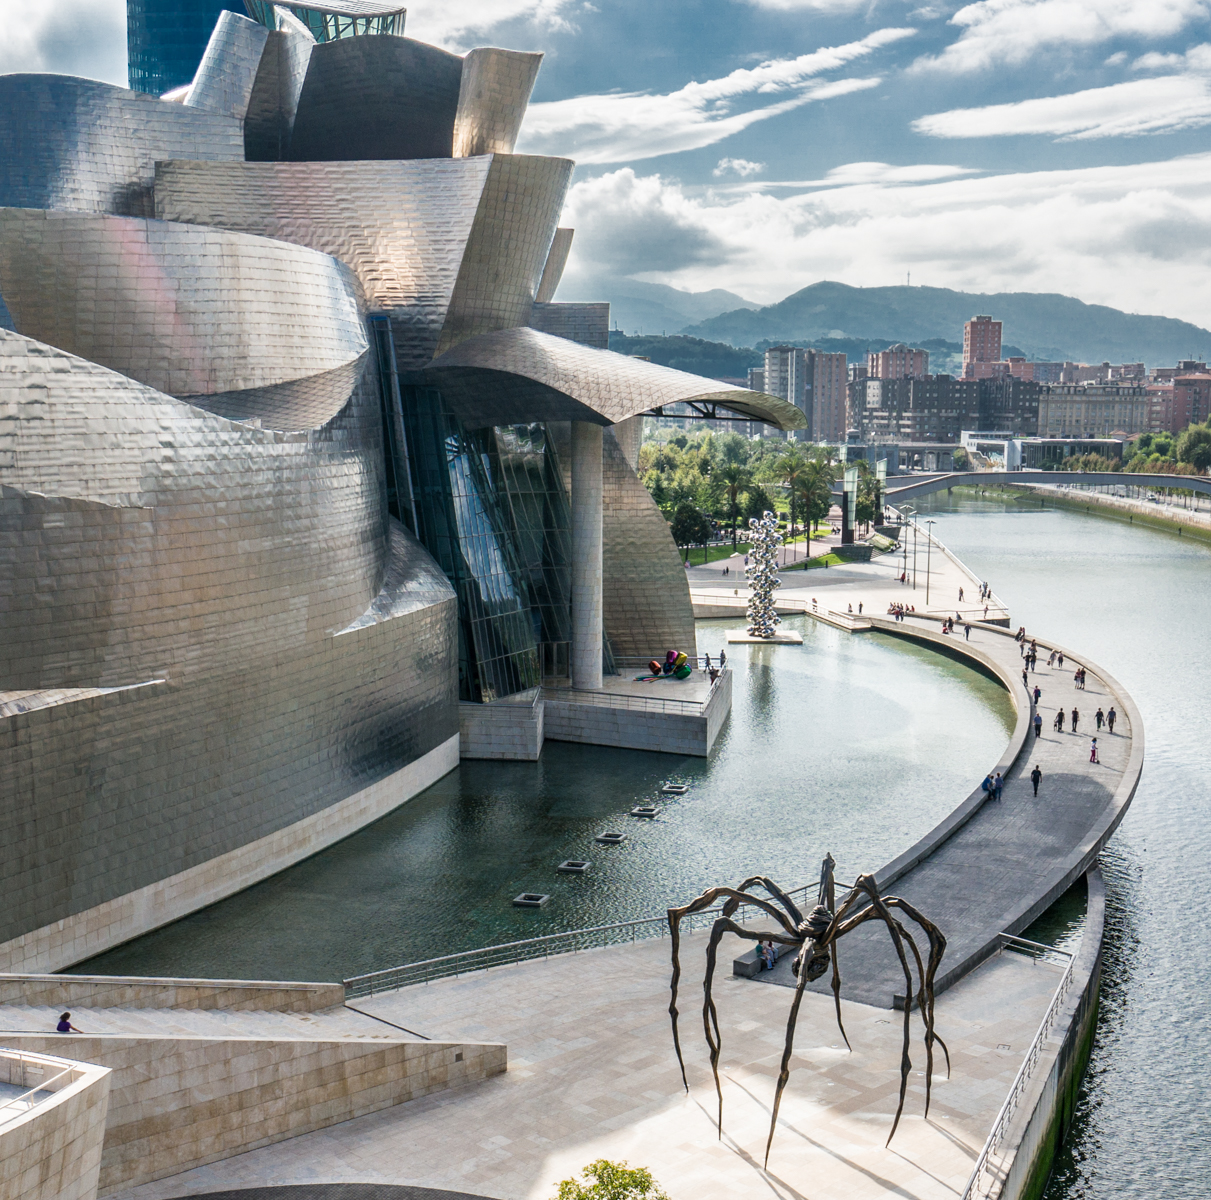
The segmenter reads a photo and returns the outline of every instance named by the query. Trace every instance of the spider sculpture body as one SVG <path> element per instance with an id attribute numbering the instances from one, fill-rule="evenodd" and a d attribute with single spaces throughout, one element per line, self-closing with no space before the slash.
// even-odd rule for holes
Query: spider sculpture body
<path id="1" fill-rule="evenodd" d="M 722 1093 L 718 1067 L 721 1050 L 721 1033 L 712 990 L 718 947 L 724 933 L 730 932 L 748 940 L 798 947 L 792 966 L 796 978 L 765 1154 L 767 1165 L 782 1095 L 788 1080 L 797 1016 L 806 986 L 832 968 L 831 983 L 838 1025 L 847 1047 L 851 1047 L 842 1022 L 840 999 L 841 979 L 836 945 L 842 937 L 871 919 L 884 922 L 906 980 L 899 1100 L 888 1143 L 896 1132 L 903 1109 L 910 1072 L 911 1015 L 914 1002 L 924 1024 L 926 1112 L 928 1116 L 935 1041 L 941 1047 L 950 1073 L 949 1051 L 934 1029 L 934 982 L 947 942 L 937 927 L 901 897 L 880 895 L 873 875 L 861 875 L 837 907 L 835 895 L 834 860 L 830 854 L 823 860 L 817 905 L 805 916 L 783 890 L 766 877 L 751 877 L 735 888 L 713 887 L 683 907 L 667 910 L 672 943 L 671 1016 L 674 1045 L 687 1093 L 688 1087 L 678 1031 L 678 988 L 681 972 L 679 957 L 680 923 L 685 916 L 706 910 L 723 898 L 722 915 L 714 922 L 708 944 L 704 980 L 703 1022 L 718 1099 L 718 1131 L 722 1137 Z M 777 923 L 778 929 L 757 931 L 740 926 L 732 917 L 744 906 L 754 906 Z M 896 910 L 916 924 L 929 942 L 925 961 L 910 931 L 895 917 Z M 759 886 L 771 899 L 750 893 Z"/>

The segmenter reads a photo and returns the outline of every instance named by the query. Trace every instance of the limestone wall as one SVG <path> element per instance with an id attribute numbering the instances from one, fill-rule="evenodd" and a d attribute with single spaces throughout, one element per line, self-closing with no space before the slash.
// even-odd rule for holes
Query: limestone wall
<path id="1" fill-rule="evenodd" d="M 91 1200 L 96 1196 L 105 1130 L 111 1072 L 105 1068 L 44 1055 L 25 1055 L 0 1050 L 0 1081 L 26 1090 L 46 1083 L 53 1095 L 41 1101 L 23 1115 L 0 1125 L 0 1195 L 7 1200 Z M 66 1068 L 67 1076 L 54 1080 Z"/>
<path id="2" fill-rule="evenodd" d="M 154 1009 L 220 1009 L 230 1011 L 316 1012 L 344 1004 L 344 988 L 338 983 L 292 983 L 171 978 L 28 974 L 0 974 L 0 1005 L 104 1008 L 131 1007 Z"/>
<path id="3" fill-rule="evenodd" d="M 504 1072 L 507 1062 L 505 1045 L 345 1039 L 333 1041 L 84 1036 L 71 1038 L 73 1053 L 113 1070 L 100 1175 L 100 1194 L 131 1187 L 455 1086 Z M 19 1048 L 40 1051 L 63 1045 L 52 1036 L 9 1036 Z"/>

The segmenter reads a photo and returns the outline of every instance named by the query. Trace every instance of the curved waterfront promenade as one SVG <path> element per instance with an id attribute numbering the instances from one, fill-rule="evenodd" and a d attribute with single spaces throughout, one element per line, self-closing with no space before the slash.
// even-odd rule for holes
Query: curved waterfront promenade
<path id="1" fill-rule="evenodd" d="M 1144 753 L 1143 723 L 1129 694 L 1109 675 L 1069 649 L 1038 638 L 1040 661 L 1028 684 L 1042 689 L 1038 710 L 1043 719 L 1043 734 L 1036 739 L 1031 728 L 1035 707 L 1023 681 L 1020 648 L 1009 631 L 990 625 L 973 625 L 971 639 L 941 633 L 939 619 L 921 616 L 898 622 L 877 616 L 862 621 L 868 628 L 935 647 L 997 675 L 1013 697 L 1019 715 L 1007 750 L 990 772 L 1000 771 L 1006 781 L 1001 802 L 988 799 L 977 782 L 969 797 L 926 836 L 876 873 L 882 891 L 902 896 L 917 906 L 945 932 L 949 943 L 937 987 L 943 991 L 996 949 L 1000 933 L 1020 933 L 1089 869 L 1127 810 L 1139 781 Z M 887 1008 L 903 993 L 903 974 L 887 947 L 885 934 L 872 923 L 847 938 L 842 948 L 843 997 Z M 1119 714 L 1114 734 L 1095 730 L 1095 712 L 1113 705 Z M 789 956 L 761 979 L 793 986 Z M 1038 797 L 1034 798 L 1028 774 L 1037 762 L 1044 775 Z M 1064 669 L 1045 666 L 1051 649 L 1064 649 Z M 1051 728 L 1057 706 L 1067 713 L 1064 733 Z M 1087 670 L 1085 690 L 1074 688 L 1074 671 L 1080 665 Z M 1100 763 L 1089 762 L 1090 739 L 1097 735 Z M 1080 709 L 1078 733 L 1069 732 L 1072 707 Z M 813 986 L 826 991 L 827 979 Z"/>

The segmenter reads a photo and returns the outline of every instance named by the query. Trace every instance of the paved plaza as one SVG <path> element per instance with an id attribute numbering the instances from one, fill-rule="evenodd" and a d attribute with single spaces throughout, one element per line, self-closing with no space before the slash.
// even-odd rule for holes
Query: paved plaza
<path id="1" fill-rule="evenodd" d="M 924 1056 L 914 1018 L 913 1074 L 903 1120 L 890 1149 L 884 1147 L 896 1101 L 902 1015 L 847 1001 L 842 1007 L 853 1051 L 846 1052 L 826 997 L 808 995 L 801 1011 L 792 1073 L 767 1174 L 760 1169 L 789 1002 L 787 991 L 730 977 L 724 964 L 715 984 L 723 1031 L 724 1138 L 716 1138 L 714 1093 L 698 1016 L 704 935 L 695 933 L 684 942 L 683 1039 L 691 1091 L 685 1096 L 673 1052 L 668 1017 L 669 943 L 665 938 L 512 966 L 360 1000 L 360 1007 L 431 1037 L 505 1041 L 509 1046 L 509 1071 L 484 1083 L 439 1094 L 121 1193 L 122 1200 L 165 1200 L 218 1190 L 294 1183 L 357 1182 L 427 1186 L 510 1200 L 549 1200 L 559 1182 L 600 1156 L 649 1167 L 674 1200 L 729 1200 L 738 1196 L 864 1200 L 887 1196 L 943 1200 L 960 1192 L 1057 983 L 1059 968 L 1010 953 L 1000 955 L 939 999 L 937 1027 L 952 1049 L 952 1078 L 939 1066 L 930 1118 L 922 1118 Z M 743 945 L 729 935 L 719 958 L 726 965 Z"/>

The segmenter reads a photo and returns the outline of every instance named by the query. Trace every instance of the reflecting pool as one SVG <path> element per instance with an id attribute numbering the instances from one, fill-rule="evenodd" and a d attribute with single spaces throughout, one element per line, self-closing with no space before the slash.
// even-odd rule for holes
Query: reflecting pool
<path id="1" fill-rule="evenodd" d="M 946 657 L 876 633 L 857 637 L 797 617 L 786 623 L 804 634 L 803 647 L 736 646 L 728 657 L 734 672 L 734 710 L 711 760 L 550 742 L 539 763 L 464 763 L 446 778 L 374 825 L 258 886 L 74 968 L 83 973 L 326 980 L 538 934 L 652 915 L 709 887 L 762 871 L 791 887 L 814 878 L 826 850 L 837 858 L 841 879 L 879 867 L 926 832 L 965 796 L 1003 752 L 1013 725 L 1012 701 L 998 684 Z M 626 815 L 638 802 L 657 800 L 660 784 L 671 779 L 691 785 L 688 795 L 659 803 L 659 818 L 645 821 Z M 728 622 L 701 622 L 699 649 L 717 655 Z M 513 908 L 510 900 L 524 890 L 551 895 L 539 911 Z M 586 876 L 558 875 L 556 864 L 576 857 L 593 863 Z M 628 834 L 621 846 L 599 846 L 593 838 L 606 830 Z"/>

